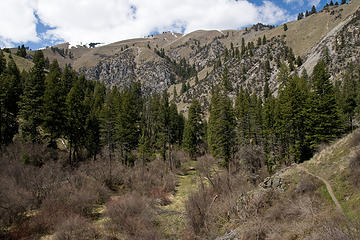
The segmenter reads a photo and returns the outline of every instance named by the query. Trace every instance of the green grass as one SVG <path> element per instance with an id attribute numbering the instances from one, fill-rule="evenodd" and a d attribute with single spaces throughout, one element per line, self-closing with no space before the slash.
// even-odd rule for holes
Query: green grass
<path id="1" fill-rule="evenodd" d="M 165 212 L 159 216 L 159 223 L 166 238 L 167 239 L 175 239 L 184 231 L 186 226 L 185 209 L 185 205 L 189 195 L 197 189 L 197 173 L 195 169 L 197 162 L 195 161 L 190 161 L 184 163 L 182 167 L 185 171 L 185 175 L 178 175 L 178 184 L 174 195 L 170 196 L 171 204 L 160 207 Z"/>
<path id="2" fill-rule="evenodd" d="M 326 202 L 334 206 L 335 206 L 335 205 L 325 185 L 326 184 L 322 184 L 321 187 L 318 188 L 316 192 L 320 195 L 322 199 L 326 200 Z"/>

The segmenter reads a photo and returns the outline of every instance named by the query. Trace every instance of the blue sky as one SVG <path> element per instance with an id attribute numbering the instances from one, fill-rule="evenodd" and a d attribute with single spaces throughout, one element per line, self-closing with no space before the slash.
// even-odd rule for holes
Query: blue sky
<path id="1" fill-rule="evenodd" d="M 146 36 L 150 33 L 168 31 L 187 33 L 199 29 L 239 29 L 260 22 L 267 24 L 277 25 L 290 20 L 295 20 L 298 13 L 308 11 L 314 4 L 319 11 L 326 4 L 327 0 L 269 0 L 265 1 L 253 0 L 195 0 L 184 0 L 180 1 L 170 0 L 108 0 L 104 1 L 92 0 L 2 0 L 0 4 L 3 10 L 0 16 L 0 47 L 15 47 L 22 44 L 32 49 L 36 49 L 57 44 L 63 42 L 69 42 L 76 44 L 94 42 L 109 43 L 125 39 Z"/>

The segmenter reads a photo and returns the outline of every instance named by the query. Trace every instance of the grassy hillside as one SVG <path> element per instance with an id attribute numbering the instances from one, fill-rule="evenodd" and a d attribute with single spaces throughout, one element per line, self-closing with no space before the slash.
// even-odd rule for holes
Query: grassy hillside
<path id="1" fill-rule="evenodd" d="M 13 54 L 12 53 L 12 58 L 13 58 L 16 64 L 20 71 L 26 70 L 24 71 L 29 71 L 34 64 L 29 60 L 18 56 Z M 7 62 L 9 61 L 9 53 L 4 52 L 4 55 Z"/>
<path id="2" fill-rule="evenodd" d="M 238 214 L 231 217 L 220 231 L 226 233 L 221 239 L 232 239 L 228 236 L 236 236 L 240 239 L 347 239 L 359 239 L 360 215 L 360 191 L 359 186 L 360 180 L 360 132 L 358 131 L 341 139 L 329 146 L 325 146 L 310 160 L 301 164 L 295 164 L 282 170 L 264 181 L 258 188 L 239 197 L 236 207 Z M 340 206 L 336 207 L 336 202 L 340 202 Z"/>
<path id="3" fill-rule="evenodd" d="M 278 27 L 267 32 L 266 35 L 269 38 L 285 34 L 288 46 L 294 50 L 295 55 L 305 56 L 313 46 L 317 43 L 329 32 L 340 23 L 356 12 L 356 11 L 360 6 L 360 1 L 350 1 L 349 3 L 344 5 L 331 7 L 327 10 L 322 10 L 317 13 L 303 19 L 299 21 L 295 21 L 287 23 L 288 29 L 285 33 L 283 25 L 279 26 Z"/>

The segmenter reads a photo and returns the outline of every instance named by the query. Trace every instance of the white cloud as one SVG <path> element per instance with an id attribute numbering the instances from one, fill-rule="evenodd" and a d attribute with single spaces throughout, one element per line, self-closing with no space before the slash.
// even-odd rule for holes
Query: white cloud
<path id="1" fill-rule="evenodd" d="M 40 39 L 36 35 L 36 24 L 37 20 L 33 14 L 33 10 L 36 6 L 35 2 L 31 0 L 1 0 L 0 7 L 1 5 L 0 24 L 0 45 L 8 46 L 12 45 L 11 42 L 32 41 L 36 42 Z"/>
<path id="2" fill-rule="evenodd" d="M 275 24 L 290 19 L 286 11 L 269 1 L 265 1 L 259 6 L 244 0 L 184 0 L 180 1 L 170 0 L 109 0 L 103 1 L 92 0 L 4 0 L 13 8 L 20 5 L 22 14 L 15 14 L 19 20 L 16 25 L 0 16 L 0 42 L 28 41 L 37 41 L 35 30 L 36 19 L 33 14 L 35 10 L 42 22 L 54 28 L 39 37 L 52 40 L 61 39 L 71 42 L 103 42 L 108 43 L 134 37 L 143 37 L 154 31 L 160 32 L 169 30 L 176 31 L 184 29 L 186 33 L 200 29 L 234 29 L 259 22 L 267 24 Z M 19 30 L 14 26 L 25 23 L 28 34 L 22 35 L 24 30 Z M 10 26 L 4 30 L 1 24 Z M 25 18 L 25 13 L 30 16 Z"/>
<path id="3" fill-rule="evenodd" d="M 318 6 L 320 2 L 320 0 L 309 0 L 309 4 L 307 5 L 312 6 Z"/>
<path id="4" fill-rule="evenodd" d="M 304 0 L 284 0 L 285 3 L 290 4 L 296 4 L 300 6 L 303 6 L 304 4 Z"/>

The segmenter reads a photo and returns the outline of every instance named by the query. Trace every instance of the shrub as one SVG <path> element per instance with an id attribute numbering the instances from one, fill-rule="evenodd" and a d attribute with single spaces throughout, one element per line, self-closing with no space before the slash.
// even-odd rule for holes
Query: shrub
<path id="1" fill-rule="evenodd" d="M 155 160 L 144 166 L 136 166 L 133 168 L 128 169 L 127 173 L 124 178 L 124 185 L 129 189 L 133 191 L 141 192 L 149 197 L 158 198 L 164 198 L 168 192 L 174 191 L 176 186 L 176 178 L 174 174 L 168 170 L 166 163 L 160 160 Z M 154 193 L 162 193 L 161 196 L 154 195 Z"/>
<path id="2" fill-rule="evenodd" d="M 99 234 L 93 226 L 85 219 L 79 216 L 71 216 L 59 225 L 56 229 L 54 240 L 70 240 L 74 239 L 79 240 L 91 240 L 98 239 L 100 238 Z"/>
<path id="3" fill-rule="evenodd" d="M 89 216 L 91 212 L 90 210 L 95 204 L 104 202 L 109 196 L 108 190 L 101 184 L 93 179 L 78 172 L 74 172 L 73 175 L 66 180 L 59 184 L 56 190 L 44 200 L 41 206 L 41 214 L 47 218 L 50 226 L 56 226 L 62 219 L 74 214 L 85 216 Z"/>
<path id="4" fill-rule="evenodd" d="M 236 153 L 233 162 L 232 172 L 235 172 L 242 171 L 248 175 L 253 179 L 255 183 L 262 179 L 254 179 L 254 175 L 260 176 L 258 175 L 264 175 L 266 172 L 265 164 L 266 158 L 265 154 L 262 148 L 257 146 L 247 146 L 245 147 L 240 147 L 238 151 Z"/>
<path id="5" fill-rule="evenodd" d="M 358 150 L 356 150 L 353 155 L 350 159 L 349 165 L 350 173 L 350 181 L 356 186 L 360 186 L 360 149 Z"/>
<path id="6" fill-rule="evenodd" d="M 308 193 L 312 193 L 318 189 L 321 185 L 321 184 L 319 181 L 319 180 L 312 176 L 307 174 L 305 174 L 300 180 L 295 187 L 295 192 L 296 194 L 300 193 L 301 194 Z"/>
<path id="7" fill-rule="evenodd" d="M 160 237 L 159 233 L 156 230 L 156 225 L 151 208 L 149 207 L 150 203 L 149 199 L 142 196 L 138 193 L 134 192 L 133 193 L 129 193 L 121 197 L 115 199 L 107 203 L 106 209 L 105 216 L 109 217 L 111 221 L 108 223 L 107 227 L 111 230 L 123 233 L 127 235 L 129 239 L 159 239 Z"/>
<path id="8" fill-rule="evenodd" d="M 214 197 L 214 195 L 208 188 L 202 187 L 197 191 L 191 194 L 188 199 L 185 206 L 186 208 L 186 212 L 189 224 L 192 230 L 195 234 L 199 235 L 205 231 L 207 226 L 208 218 L 209 214 L 209 210 Z"/>

